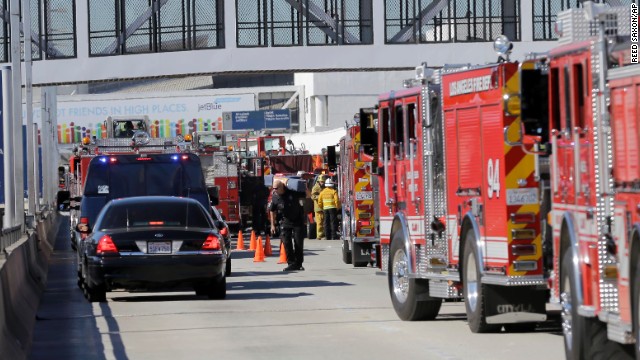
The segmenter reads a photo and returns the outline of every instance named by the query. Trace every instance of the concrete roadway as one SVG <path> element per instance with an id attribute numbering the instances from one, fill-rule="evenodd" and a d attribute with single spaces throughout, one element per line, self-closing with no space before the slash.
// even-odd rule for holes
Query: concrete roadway
<path id="1" fill-rule="evenodd" d="M 256 264 L 250 251 L 233 252 L 232 276 L 227 279 L 227 299 L 214 302 L 189 292 L 133 293 L 119 291 L 108 293 L 108 302 L 91 304 L 86 301 L 76 285 L 73 254 L 64 231 L 60 231 L 50 265 L 48 283 L 39 309 L 30 359 L 97 359 L 311 359 L 489 359 L 493 360 L 564 359 L 561 331 L 556 324 L 544 324 L 531 333 L 472 334 L 466 325 L 463 302 L 445 302 L 437 320 L 430 322 L 403 322 L 398 319 L 390 304 L 386 276 L 377 275 L 374 268 L 354 268 L 341 262 L 340 241 L 305 241 L 305 271 L 290 273 L 281 272 L 284 265 L 277 264 L 279 241 L 272 241 L 274 256 Z"/>

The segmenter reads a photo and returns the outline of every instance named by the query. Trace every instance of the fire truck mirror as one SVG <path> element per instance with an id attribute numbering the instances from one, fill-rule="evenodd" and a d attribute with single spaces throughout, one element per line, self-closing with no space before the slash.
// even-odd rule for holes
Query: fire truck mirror
<path id="1" fill-rule="evenodd" d="M 327 164 L 330 171 L 335 171 L 336 167 L 337 167 L 336 154 L 336 146 L 327 146 Z"/>
<path id="2" fill-rule="evenodd" d="M 216 186 L 210 186 L 212 187 L 207 187 L 207 194 L 208 192 L 210 202 L 212 206 L 215 206 L 219 204 L 219 188 Z"/>
<path id="3" fill-rule="evenodd" d="M 62 190 L 57 192 L 57 200 L 56 202 L 58 211 L 59 210 L 64 210 L 69 209 L 70 203 L 71 203 L 70 198 L 70 192 L 68 191 Z"/>

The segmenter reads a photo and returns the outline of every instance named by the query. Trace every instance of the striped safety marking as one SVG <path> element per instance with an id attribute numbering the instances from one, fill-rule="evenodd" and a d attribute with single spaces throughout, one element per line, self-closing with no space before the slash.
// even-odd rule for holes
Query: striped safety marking
<path id="1" fill-rule="evenodd" d="M 506 243 L 502 251 L 495 254 L 497 258 L 506 256 L 510 258 L 508 271 L 508 275 L 515 276 L 537 275 L 542 272 L 542 241 L 540 231 L 540 208 L 539 203 L 512 205 L 507 204 L 510 192 L 525 191 L 535 186 L 535 192 L 539 191 L 537 184 L 534 179 L 535 165 L 536 159 L 534 155 L 525 153 L 520 146 L 511 146 L 504 144 L 505 156 L 505 184 L 507 195 L 505 202 L 507 210 L 507 232 Z M 519 71 L 514 71 L 507 80 L 503 89 L 503 95 L 518 94 L 520 90 Z M 521 123 L 520 116 L 505 119 L 508 130 L 508 138 L 517 139 L 520 133 Z M 516 243 L 521 244 L 533 244 L 536 248 L 536 254 L 519 256 L 511 254 L 512 244 Z M 508 216 L 513 213 L 533 213 L 535 217 L 535 222 L 527 224 L 513 224 Z M 519 229 L 531 229 L 535 231 L 535 238 L 530 240 L 513 240 L 512 231 Z M 537 261 L 538 265 L 536 271 L 514 271 L 514 261 L 526 261 Z M 517 181 L 521 179 L 526 179 L 528 184 L 526 188 L 520 187 Z M 487 252 L 487 257 L 491 258 L 493 254 Z"/>

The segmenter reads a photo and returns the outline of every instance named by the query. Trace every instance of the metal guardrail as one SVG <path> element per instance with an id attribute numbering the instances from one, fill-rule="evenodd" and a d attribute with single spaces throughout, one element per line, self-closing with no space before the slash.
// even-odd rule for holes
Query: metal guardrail
<path id="1" fill-rule="evenodd" d="M 22 234 L 22 226 L 18 225 L 11 228 L 3 229 L 0 236 L 0 254 L 4 253 L 5 249 L 15 243 L 21 238 Z"/>

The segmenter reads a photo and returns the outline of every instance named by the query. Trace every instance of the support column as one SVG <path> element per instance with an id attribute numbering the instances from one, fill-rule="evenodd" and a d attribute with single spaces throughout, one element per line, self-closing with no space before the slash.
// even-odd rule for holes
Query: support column
<path id="1" fill-rule="evenodd" d="M 13 172 L 16 189 L 16 199 L 14 216 L 15 218 L 15 225 L 22 225 L 24 222 L 24 159 L 22 143 L 23 134 L 22 123 L 22 87 L 21 64 L 20 12 L 20 0 L 11 0 L 10 5 L 10 38 L 12 77 L 12 108 L 13 134 L 15 142 L 13 149 L 14 155 L 14 161 Z"/>
<path id="2" fill-rule="evenodd" d="M 533 5 L 531 1 L 521 1 L 520 10 L 520 15 L 521 27 L 520 25 L 521 33 L 521 42 L 528 42 L 533 41 L 533 31 L 534 33 L 533 24 Z"/>
<path id="3" fill-rule="evenodd" d="M 36 213 L 36 207 L 37 193 L 35 173 L 34 169 L 36 165 L 34 164 L 36 149 L 34 142 L 34 129 L 32 105 L 33 96 L 32 95 L 32 45 L 31 41 L 25 41 L 24 46 L 25 79 L 26 101 L 26 119 L 27 165 L 28 205 L 28 215 L 33 217 Z M 31 39 L 31 29 L 30 0 L 22 0 L 23 27 L 24 39 Z"/>
<path id="4" fill-rule="evenodd" d="M 327 95 L 317 95 L 313 98 L 315 98 L 315 128 L 327 126 L 327 115 L 326 117 L 327 109 Z"/>
<path id="5" fill-rule="evenodd" d="M 13 162 L 14 158 L 13 154 L 14 146 L 13 124 L 12 99 L 11 93 L 12 91 L 12 78 L 11 69 L 8 65 L 1 68 L 2 78 L 2 110 L 3 132 L 4 181 L 5 211 L 3 219 L 3 228 L 9 228 L 15 226 L 15 211 L 16 195 L 15 191 L 16 185 L 13 178 L 14 166 Z"/>

